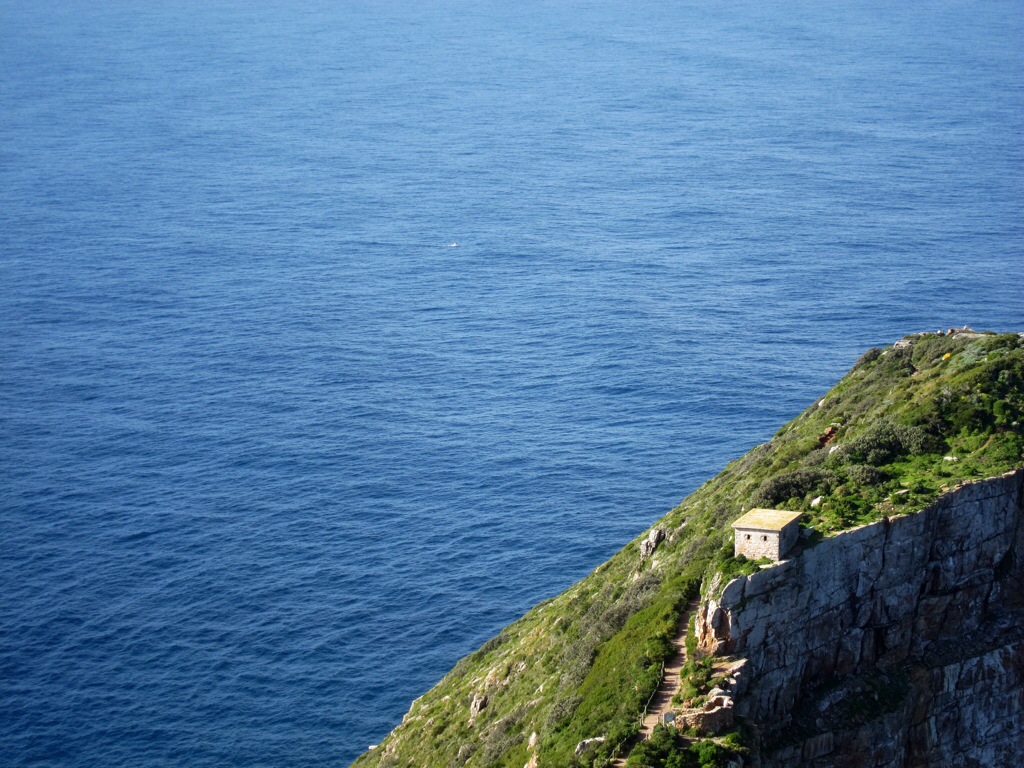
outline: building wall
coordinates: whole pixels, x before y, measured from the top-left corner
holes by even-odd
[[[796,520],[785,527],[781,533],[780,558],[785,556],[796,544],[799,538],[800,532],[799,520]]]
[[[742,554],[751,559],[755,560],[765,557],[775,560],[779,560],[779,548],[780,538],[778,532],[769,532],[753,530],[736,529],[735,538],[734,555]]]

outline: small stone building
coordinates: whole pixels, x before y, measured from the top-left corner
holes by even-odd
[[[789,551],[799,538],[799,520],[801,513],[782,510],[756,509],[751,510],[732,524],[735,534],[734,556],[742,554],[753,560],[767,557],[777,562]]]

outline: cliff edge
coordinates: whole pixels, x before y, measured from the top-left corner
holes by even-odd
[[[459,663],[436,686],[416,700],[394,731],[357,760],[355,766],[478,766],[602,768],[611,764],[673,768],[708,766],[998,766],[1024,751],[1024,627],[1019,599],[1024,563],[1020,526],[1024,454],[1024,335],[961,331],[908,336],[889,347],[868,350],[832,390],[779,430],[772,440],[731,463],[633,542],[574,586],[537,606]],[[780,565],[734,556],[732,522],[755,506],[801,513],[800,543]],[[668,724],[643,730],[643,715],[671,681],[671,705],[657,710]],[[665,669],[674,672],[689,617],[684,661],[677,678],[666,682]]]

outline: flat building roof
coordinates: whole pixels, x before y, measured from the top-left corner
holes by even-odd
[[[737,528],[768,531],[780,531],[794,521],[801,517],[802,513],[783,510],[777,510],[756,508],[749,511],[732,524],[732,528]]]

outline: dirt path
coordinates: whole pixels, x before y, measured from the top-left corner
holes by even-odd
[[[634,744],[646,740],[651,737],[654,727],[663,720],[663,716],[672,709],[671,701],[678,689],[680,672],[686,661],[685,639],[690,615],[697,609],[700,600],[694,600],[687,607],[680,619],[677,635],[672,641],[677,653],[665,663],[664,673],[660,685],[649,705],[647,714],[643,720],[642,729]],[[613,768],[620,768],[624,765],[629,753],[624,756],[616,759],[607,765]]]

